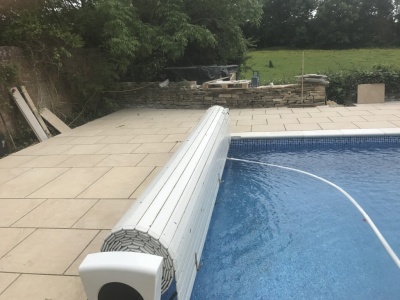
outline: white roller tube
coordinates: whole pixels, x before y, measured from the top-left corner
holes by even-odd
[[[176,279],[178,299],[189,299],[200,259],[227,155],[230,141],[228,109],[216,106],[210,108],[179,150],[144,193],[125,214],[112,231],[103,244],[102,251],[126,251],[152,254],[163,257],[162,291],[167,290],[174,278]]]

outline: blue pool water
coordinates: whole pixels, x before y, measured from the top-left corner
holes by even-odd
[[[191,299],[392,299],[400,299],[400,271],[359,212],[342,193],[325,183],[303,174],[267,166],[227,160],[225,170],[202,256],[203,267],[198,271]],[[342,187],[364,208],[399,257],[400,255],[400,139],[386,143],[373,141],[354,140],[349,143],[325,143],[281,142],[233,142],[228,156],[243,159],[286,166],[306,171],[322,177]]]

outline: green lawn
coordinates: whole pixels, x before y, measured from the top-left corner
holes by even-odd
[[[400,49],[363,49],[341,50],[304,50],[304,73],[317,73],[322,74],[328,71],[334,71],[356,69],[369,69],[376,65],[390,65],[400,67]],[[260,72],[261,84],[292,82],[295,75],[301,75],[302,57],[303,50],[264,50],[262,51],[254,51],[250,52],[251,58],[248,63],[252,70]],[[249,80],[252,76],[252,71],[248,71],[244,77]],[[269,61],[271,60],[274,66],[273,68],[269,68]]]

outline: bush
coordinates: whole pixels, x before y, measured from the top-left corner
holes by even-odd
[[[8,64],[0,63],[0,85],[3,84],[15,84],[18,78],[18,68],[16,65],[12,64]]]
[[[356,103],[357,95],[357,85],[362,84],[385,83],[385,90],[387,94],[396,93],[400,93],[400,68],[396,67],[378,65],[369,70],[362,70],[356,69],[345,72],[335,72],[327,73],[330,83],[327,88],[327,96],[329,100],[333,100],[340,104]]]

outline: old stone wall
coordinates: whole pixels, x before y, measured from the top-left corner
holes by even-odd
[[[16,67],[17,73],[16,85],[21,86],[25,86],[33,101],[38,108],[47,107],[62,118],[70,113],[72,109],[72,103],[70,95],[64,86],[57,73],[51,73],[43,66],[28,59],[20,48],[16,47],[0,47],[0,64]],[[8,90],[12,87],[7,84],[2,84],[0,87],[0,92],[1,114],[5,120],[6,126],[0,119],[0,131],[5,131],[5,125],[11,132],[15,130],[14,122],[15,118],[21,114],[9,95]]]
[[[324,105],[326,97],[325,86],[320,84],[304,84],[303,97],[301,95],[301,84],[295,84],[243,89],[205,89],[187,82],[171,83],[165,87],[161,87],[156,83],[124,83],[119,85],[119,91],[111,95],[123,107],[140,107],[163,108],[205,108],[215,105],[220,105],[231,108],[262,107],[280,107],[307,104],[308,105]]]

